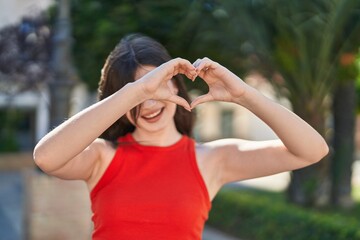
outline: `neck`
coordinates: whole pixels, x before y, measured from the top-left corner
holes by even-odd
[[[137,142],[139,142],[143,145],[162,146],[169,146],[174,144],[180,140],[182,136],[177,130],[174,124],[173,127],[172,127],[158,131],[150,132],[143,129],[136,128],[132,135]]]

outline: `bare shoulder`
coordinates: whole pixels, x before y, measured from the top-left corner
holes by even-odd
[[[221,158],[222,152],[218,146],[212,142],[205,143],[197,143],[195,147],[196,153],[196,159],[198,166],[200,172],[202,176],[208,191],[210,199],[212,200],[220,189],[222,185],[221,178],[221,172],[222,166],[221,168],[222,163]]]
[[[71,180],[83,180],[87,182],[92,182],[93,177],[101,166],[106,163],[106,159],[110,156],[112,152],[111,143],[105,140],[101,139],[96,139],[90,144],[81,152],[79,154],[62,166],[55,170],[47,173],[50,175],[58,177],[62,179]]]
[[[114,153],[116,150],[116,148],[113,143],[107,140],[99,138],[97,138],[92,144],[94,148],[96,148],[100,156],[101,161],[102,160],[106,159],[106,156],[114,154]]]
[[[241,152],[245,152],[251,149],[261,148],[259,144],[255,142],[241,139],[220,139],[212,141],[203,143],[197,143],[195,146],[196,155],[196,159],[198,166],[200,172],[207,187],[210,199],[212,200],[216,195],[223,185],[230,181],[228,176],[232,176],[229,172],[233,171],[234,168],[236,172],[242,172],[238,168],[238,164],[229,164],[229,159],[245,159]],[[231,180],[237,178],[237,173],[236,176],[231,178]],[[241,163],[241,160],[236,162]]]
[[[115,154],[116,150],[116,148],[112,142],[102,139],[96,139],[91,145],[92,148],[96,149],[99,155],[99,158],[93,169],[91,176],[87,181],[87,184],[90,192],[100,179],[111,162]]]
[[[198,163],[200,168],[202,167],[207,169],[210,168],[215,168],[219,171],[227,158],[232,155],[238,154],[242,151],[246,151],[251,149],[253,150],[260,147],[256,142],[242,139],[229,138],[225,139],[220,139],[202,143],[196,143],[196,154]]]
[[[257,141],[235,138],[224,138],[226,139],[221,139],[213,141],[207,143],[205,144],[213,149],[213,154],[215,154],[219,157],[230,156],[228,155],[234,152],[238,154],[242,152],[245,152],[254,151],[266,148],[275,148],[283,146],[282,142],[279,139],[261,141]]]
[[[255,142],[242,139],[239,139],[230,138],[226,139],[220,139],[198,144],[196,146],[196,150],[200,157],[201,156],[203,155],[207,157],[213,156],[211,157],[220,160],[224,155],[224,154],[228,155],[229,151],[235,150],[255,148],[254,143]]]

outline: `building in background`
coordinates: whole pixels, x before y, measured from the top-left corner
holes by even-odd
[[[54,3],[54,0],[0,0],[0,28],[2,28],[10,25],[19,24],[23,17],[32,16],[36,16],[42,11],[46,9]]]
[[[47,89],[43,82],[50,77],[46,66],[49,56],[50,46],[46,46],[50,37],[50,29],[45,24],[41,12],[47,9],[54,2],[50,0],[14,0],[10,1],[4,0],[0,0],[0,49],[0,114],[2,119],[0,136],[3,143],[1,149],[3,151],[30,150],[36,141],[47,133],[49,117],[48,110],[49,97]]]
[[[195,136],[200,141],[207,141],[222,138],[241,138],[251,140],[268,140],[277,138],[276,134],[261,120],[247,109],[232,103],[220,102],[211,102],[197,106],[198,117],[195,129]],[[259,74],[251,74],[245,78],[245,82],[258,90],[267,97],[279,103],[287,108],[291,107],[289,102],[283,98],[277,99],[275,92],[270,83]]]

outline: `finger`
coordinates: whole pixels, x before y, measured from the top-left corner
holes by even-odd
[[[187,60],[185,59],[177,58],[176,60],[176,64],[174,67],[176,70],[177,75],[179,73],[184,74],[190,79],[194,81],[197,76],[197,72],[195,67]]]
[[[204,59],[200,61],[196,68],[196,69],[199,74],[201,71],[206,72],[207,70],[212,68],[213,61],[209,60],[211,59],[205,58]]]
[[[186,71],[185,74],[187,77],[188,78],[192,80],[192,81],[196,81],[195,80],[198,75],[198,73],[197,73],[195,68],[189,71]]]
[[[195,70],[195,68],[188,60],[180,58],[176,58],[175,62],[175,66],[178,67],[180,67],[182,69],[191,70]]]
[[[171,77],[175,76],[180,73],[183,74],[185,73],[182,66],[184,65],[186,66],[187,64],[187,68],[192,69],[194,68],[190,63],[189,61],[181,58],[176,58],[162,64],[163,68],[167,70],[166,71],[167,76],[165,77],[173,78]]]
[[[196,72],[194,73],[185,73],[186,77],[190,79],[191,81],[195,81],[195,80],[198,75]]]
[[[194,82],[196,78],[198,75],[199,77],[199,73],[197,69],[196,68],[199,64],[201,61],[201,59],[197,59],[192,65],[194,66],[195,70],[195,76],[193,80]]]
[[[198,74],[197,73],[196,69],[191,64],[191,68],[189,69],[188,67],[190,66],[182,66],[180,70],[179,69],[179,73],[185,74],[187,78],[192,79],[190,80],[194,81]]]
[[[193,64],[193,65],[196,69],[197,67],[201,61],[202,60],[198,58]]]
[[[202,95],[194,99],[190,105],[192,110],[194,108],[198,105],[206,102],[214,101],[214,98],[208,93],[209,94]]]
[[[176,95],[173,95],[167,100],[181,106],[185,108],[186,110],[191,111],[191,108],[188,102],[183,98]]]

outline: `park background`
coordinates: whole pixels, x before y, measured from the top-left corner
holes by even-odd
[[[220,1],[210,0],[133,1],[68,0],[14,1],[0,0],[0,216],[0,239],[89,239],[91,231],[91,215],[87,193],[83,183],[62,181],[42,174],[32,163],[32,150],[38,140],[51,129],[70,116],[96,101],[96,91],[101,69],[106,57],[123,35],[139,31],[161,41],[174,57],[182,57],[194,61],[199,57],[207,56],[232,70],[265,95],[297,113],[325,137],[331,149],[329,156],[316,165],[290,173],[236,183],[225,187],[214,202],[208,225],[237,238],[246,239],[360,239],[360,177],[359,166],[360,132],[359,128],[360,64],[360,2],[356,0],[320,0],[310,1],[290,0],[236,0]],[[198,120],[195,130],[195,138],[199,141],[207,141],[222,137],[238,137],[255,140],[274,139],[276,135],[246,109],[226,103],[207,103],[197,108]],[[198,78],[194,85],[188,86],[193,97],[207,91],[206,85]]]

